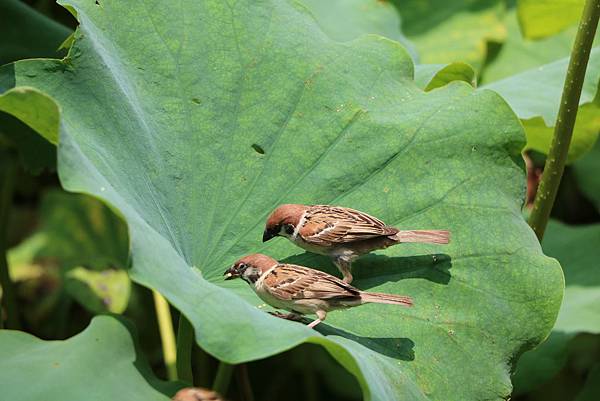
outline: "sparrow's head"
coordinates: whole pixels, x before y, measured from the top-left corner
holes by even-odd
[[[263,243],[277,236],[291,237],[294,232],[303,215],[306,211],[308,207],[304,205],[294,204],[284,204],[275,209],[268,218],[263,235]]]
[[[249,283],[255,283],[262,274],[278,264],[277,260],[262,254],[251,254],[240,259],[236,262],[228,269],[224,272],[225,280],[231,280],[239,277]]]

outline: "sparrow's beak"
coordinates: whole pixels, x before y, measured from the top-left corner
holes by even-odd
[[[267,229],[266,228],[263,234],[262,240],[263,242],[267,242],[268,241],[278,235],[276,234],[271,231]]]
[[[230,280],[239,277],[239,272],[233,267],[232,267],[227,270],[226,270],[224,274],[225,280]]]

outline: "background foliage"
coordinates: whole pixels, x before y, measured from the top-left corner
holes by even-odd
[[[577,18],[528,2],[478,1],[440,2],[355,0],[330,2],[303,1],[310,14],[297,4],[283,2],[250,7],[218,3],[183,10],[139,2],[121,9],[115,1],[77,1],[67,6],[82,24],[73,36],[74,21],[64,9],[42,0],[29,5],[9,0],[1,17],[11,44],[0,49],[2,63],[29,57],[62,57],[59,45],[67,39],[68,56],[62,61],[23,61],[1,69],[0,110],[0,137],[6,161],[20,159],[10,217],[8,263],[17,290],[21,321],[26,331],[44,339],[70,339],[64,342],[44,342],[19,332],[0,332],[3,384],[13,399],[34,399],[64,378],[83,380],[92,374],[61,360],[63,353],[103,353],[96,366],[116,364],[114,375],[98,387],[146,399],[165,399],[183,384],[158,382],[165,373],[149,287],[157,289],[192,321],[199,346],[194,360],[195,382],[208,387],[217,366],[213,356],[233,363],[258,359],[246,365],[255,399],[392,399],[497,399],[511,394],[510,372],[517,399],[594,399],[598,357],[597,291],[593,280],[600,192],[595,172],[599,115],[595,101],[600,69],[599,52],[591,57],[566,176],[552,223],[543,244],[544,252],[562,262],[567,287],[558,319],[547,341],[515,362],[520,353],[544,339],[553,324],[561,297],[561,275],[557,264],[543,255],[519,212],[525,193],[520,150],[528,149],[530,191],[549,144]],[[453,245],[443,248],[412,245],[365,258],[356,266],[357,287],[410,294],[421,301],[416,309],[392,315],[370,306],[332,315],[317,332],[269,316],[244,283],[222,283],[220,274],[238,255],[261,250],[283,259],[299,251],[280,241],[264,249],[258,243],[261,223],[273,204],[291,201],[340,203],[370,211],[391,223],[420,228],[441,223],[454,232]],[[60,372],[29,392],[19,392],[25,370]],[[59,134],[59,171],[62,187],[108,199],[110,207],[91,197],[60,192],[54,169]],[[326,260],[310,255],[295,255],[293,261],[331,270]],[[233,399],[247,399],[243,375],[238,375],[228,395]],[[79,399],[81,390],[75,386],[65,393],[45,392],[51,399]],[[113,354],[95,349],[94,341],[109,341]],[[131,322],[107,316],[91,317],[107,312],[126,315]],[[393,42],[364,34],[378,34],[401,43],[407,51]],[[14,355],[34,355],[38,357],[16,361]],[[16,25],[29,33],[15,38]],[[114,396],[100,391],[98,400]]]

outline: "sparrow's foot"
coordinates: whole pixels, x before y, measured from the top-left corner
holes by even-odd
[[[325,320],[327,313],[326,311],[322,310],[317,310],[316,312],[318,319],[315,320],[308,324],[307,327],[312,328],[313,328],[320,323]]]
[[[284,313],[276,311],[274,312],[268,312],[273,316],[288,320],[295,321],[301,321],[303,320],[303,316],[298,314],[292,313]]]
[[[353,277],[351,273],[351,262],[346,259],[343,257],[338,257],[334,258],[333,262],[342,274],[343,276],[343,281],[348,284],[349,284],[353,281]]]

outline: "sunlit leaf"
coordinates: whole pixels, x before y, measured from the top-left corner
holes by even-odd
[[[557,33],[578,22],[581,17],[583,8],[584,0],[518,0],[517,4],[518,16],[521,29],[525,37],[532,38],[542,38]]]
[[[374,35],[343,43],[330,39],[300,4],[282,1],[240,2],[234,7],[222,1],[189,1],[158,4],[72,1],[81,22],[68,61],[44,60],[17,63],[2,72],[20,86],[32,86],[54,98],[60,107],[59,173],[64,187],[103,198],[121,212],[130,227],[132,256],[131,278],[160,292],[193,323],[198,343],[211,354],[232,364],[266,357],[308,341],[322,346],[358,379],[366,400],[396,400],[503,399],[510,395],[510,362],[515,355],[545,338],[555,320],[562,294],[562,276],[559,264],[543,255],[535,236],[521,216],[525,179],[520,153],[525,141],[520,124],[504,101],[492,91],[476,91],[460,81],[426,93],[414,84],[412,59],[398,43]],[[355,284],[361,289],[412,295],[415,308],[369,305],[331,314],[317,330],[271,316],[243,280],[223,282],[223,271],[241,255],[256,251],[333,271],[329,261],[312,255],[297,255],[299,250],[285,241],[260,242],[265,218],[275,205],[286,202],[340,204],[362,209],[403,228],[450,228],[453,241],[447,247],[414,244],[390,248],[355,263]]]

